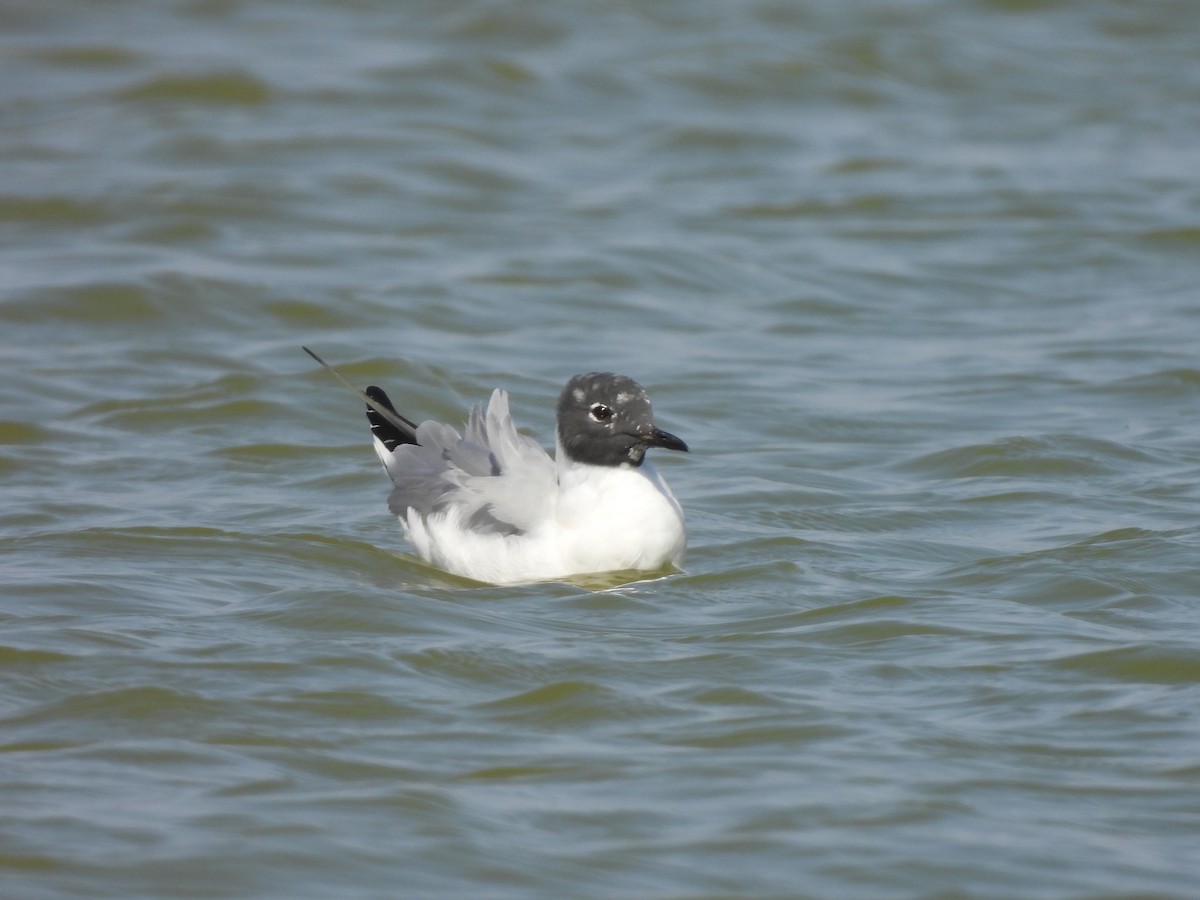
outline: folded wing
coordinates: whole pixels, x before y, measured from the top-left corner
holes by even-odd
[[[463,435],[448,425],[430,421],[419,424],[408,441],[390,441],[380,435],[372,419],[375,449],[394,483],[388,507],[404,521],[411,509],[423,518],[453,509],[476,531],[511,535],[526,533],[551,516],[556,475],[553,460],[537,442],[518,432],[510,416],[507,393],[495,390],[486,409],[474,407]]]

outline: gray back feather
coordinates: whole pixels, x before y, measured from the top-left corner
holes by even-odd
[[[471,410],[464,436],[450,426],[427,420],[416,429],[417,443],[398,446],[384,462],[394,485],[388,504],[392,512],[404,519],[410,509],[422,517],[457,506],[467,526],[484,533],[519,534],[541,515],[541,503],[548,496],[554,480],[553,462],[540,445],[517,432],[508,411],[507,394],[496,390],[486,410],[479,404]]]

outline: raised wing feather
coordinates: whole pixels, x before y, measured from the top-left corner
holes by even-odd
[[[526,533],[551,514],[555,481],[554,462],[537,442],[517,431],[509,411],[507,393],[495,390],[486,411],[479,405],[472,410],[464,436],[450,426],[430,421],[422,423],[416,430],[416,444],[403,444],[390,452],[377,441],[375,447],[395,486],[389,500],[389,508],[404,520],[410,508],[423,517],[455,507],[473,530],[510,534]]]

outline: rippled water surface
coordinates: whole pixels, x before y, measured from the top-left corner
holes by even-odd
[[[1200,4],[1069,0],[522,2],[64,1],[0,6],[0,893],[7,897],[949,898],[1195,897],[1200,859]],[[458,421],[496,385],[510,390],[517,421],[549,443],[556,392],[575,371],[621,370],[650,388],[661,424],[693,447],[658,461],[689,516],[685,572],[600,591],[595,584],[480,587],[439,573],[408,555],[356,401],[300,352],[309,343],[358,382],[386,385],[411,415]]]

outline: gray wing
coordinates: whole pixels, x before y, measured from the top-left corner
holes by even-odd
[[[389,451],[376,437],[375,448],[395,486],[388,500],[391,511],[404,519],[410,509],[424,517],[456,506],[467,526],[484,533],[515,534],[526,532],[551,513],[556,480],[553,460],[537,442],[518,432],[511,418],[506,392],[495,390],[485,411],[481,405],[473,409],[463,436],[447,425],[427,420],[416,428],[416,444],[402,444]]]

